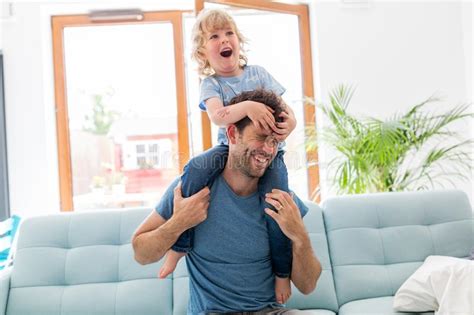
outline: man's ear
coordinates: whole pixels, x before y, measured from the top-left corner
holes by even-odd
[[[229,124],[227,127],[227,135],[229,142],[229,143],[236,144],[236,141],[238,137],[238,131],[235,125],[233,124]]]

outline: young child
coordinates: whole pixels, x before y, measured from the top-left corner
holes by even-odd
[[[230,100],[241,92],[262,89],[270,90],[280,96],[286,90],[261,66],[247,66],[247,59],[243,51],[244,39],[231,16],[224,11],[214,9],[201,12],[197,18],[193,31],[193,59],[197,60],[199,74],[205,76],[201,85],[200,108],[207,111],[211,121],[220,127],[218,134],[218,145],[194,158],[186,165],[181,180],[182,197],[189,197],[206,186],[210,186],[215,178],[222,172],[226,162],[228,151],[228,140],[225,133],[225,126],[248,116],[255,126],[271,131],[279,144],[277,155],[263,177],[259,180],[259,191],[263,201],[265,194],[275,188],[289,192],[287,171],[283,158],[282,142],[297,125],[292,111],[287,105],[287,110],[280,115],[280,121],[276,122],[270,109],[262,103],[246,101],[226,107]],[[290,277],[292,259],[291,242],[282,232],[276,222],[270,217],[266,215],[269,234],[272,265],[275,276],[275,292],[278,303],[285,303],[291,294]],[[193,228],[183,233],[167,254],[164,264],[160,270],[159,277],[163,278],[173,272],[179,259],[192,249]],[[266,204],[262,203],[262,212]]]

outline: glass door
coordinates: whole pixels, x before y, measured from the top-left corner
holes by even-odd
[[[296,128],[288,138],[286,144],[285,162],[288,168],[290,188],[302,197],[311,198],[319,183],[319,171],[317,167],[317,152],[307,152],[305,148],[305,134],[307,125],[314,125],[314,107],[308,105],[304,101],[306,97],[314,97],[311,55],[309,35],[309,22],[308,9],[306,5],[287,4],[257,0],[253,1],[239,0],[217,0],[213,1],[198,1],[197,10],[204,8],[221,8],[227,10],[234,18],[239,29],[248,40],[246,47],[249,64],[261,65],[279,82],[287,89],[282,98],[293,109],[298,123]],[[216,128],[212,125],[211,139],[213,143],[216,139]],[[186,24],[186,33],[190,33],[190,22]]]
[[[60,143],[59,149],[69,157],[62,179],[68,178],[69,183],[62,183],[61,187],[71,185],[70,189],[60,196],[65,210],[75,210],[154,206],[171,181],[178,175],[189,155],[188,146],[186,99],[183,83],[182,53],[175,50],[181,50],[182,35],[176,38],[176,30],[180,31],[180,14],[169,17],[169,13],[149,14],[146,23],[113,23],[65,25],[62,32],[64,72],[64,103],[66,115],[58,115],[58,120],[66,119],[66,123],[59,131],[68,135],[66,143]],[[72,203],[67,207],[63,202]]]

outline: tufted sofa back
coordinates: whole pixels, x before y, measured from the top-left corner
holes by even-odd
[[[378,194],[343,196],[327,200],[324,204],[324,218],[339,305],[355,300],[394,295],[403,282],[418,268],[428,255],[444,255],[463,257],[468,254],[474,243],[472,210],[465,193],[458,191],[431,191],[425,192],[382,193]]]
[[[21,227],[11,281],[11,287],[8,301],[7,314],[35,314],[60,315],[99,314],[172,314],[172,279],[158,281],[156,275],[160,264],[142,266],[135,262],[130,240],[135,229],[149,213],[150,209],[133,210],[92,212],[56,215],[32,218],[24,221]]]

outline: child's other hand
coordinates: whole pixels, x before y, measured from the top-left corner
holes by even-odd
[[[285,112],[282,112],[279,116],[284,120],[281,122],[277,122],[276,124],[277,128],[274,133],[274,137],[279,141],[284,141],[295,128],[296,126],[296,121],[294,117]]]
[[[262,128],[269,132],[273,130],[274,131],[278,130],[275,124],[275,120],[273,114],[274,110],[270,107],[262,103],[252,101],[248,101],[247,115],[254,124],[256,128]]]

